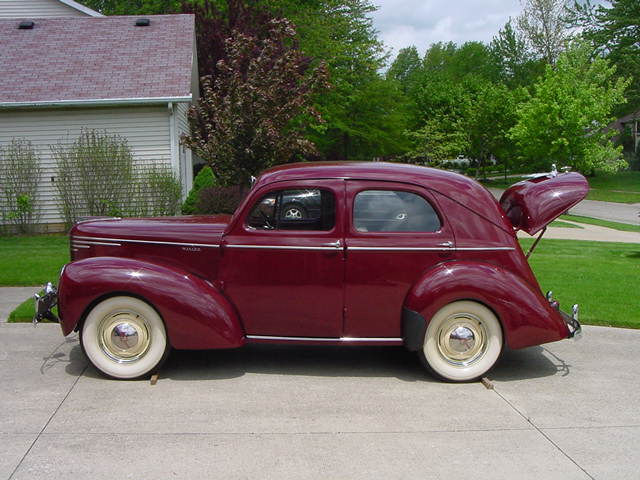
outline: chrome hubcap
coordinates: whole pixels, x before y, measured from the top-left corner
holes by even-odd
[[[99,333],[100,346],[103,352],[110,358],[119,363],[131,362],[137,360],[146,354],[150,344],[150,334],[145,319],[140,315],[131,311],[120,311],[105,317],[101,323]]]
[[[441,328],[438,337],[438,348],[443,358],[448,362],[457,366],[467,366],[478,360],[484,353],[486,349],[487,335],[484,326],[478,317],[467,313],[452,315],[446,319]]]

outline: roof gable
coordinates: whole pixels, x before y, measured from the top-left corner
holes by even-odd
[[[153,99],[190,98],[194,50],[194,17],[190,15],[160,15],[144,17],[150,19],[150,26],[135,27],[137,16],[77,17],[34,19],[34,29],[19,30],[17,20],[0,20],[0,79],[0,106],[20,106],[28,104],[82,103],[118,101],[114,103]]]
[[[56,0],[89,16],[96,17],[100,17],[104,15],[87,7],[73,0]]]

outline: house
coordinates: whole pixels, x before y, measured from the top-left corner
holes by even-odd
[[[640,144],[640,111],[635,111],[617,119],[613,124],[613,128],[621,132],[625,131],[627,128],[631,138],[634,152],[638,152],[638,147]]]
[[[180,143],[180,136],[188,131],[187,113],[191,102],[198,98],[198,81],[194,19],[193,15],[162,15],[145,17],[148,21],[129,16],[99,17],[84,15],[75,17],[33,18],[21,27],[26,18],[0,20],[0,145],[7,145],[14,137],[30,140],[39,153],[44,171],[39,197],[42,207],[41,222],[49,225],[48,230],[53,230],[63,222],[57,208],[55,188],[55,166],[49,145],[75,141],[82,128],[103,130],[126,138],[137,162],[170,166],[181,180],[185,197],[192,185],[193,169],[191,152]],[[64,1],[65,6],[76,2]]]
[[[101,17],[103,15],[79,3],[72,0],[0,0],[0,18],[39,18],[81,16]]]

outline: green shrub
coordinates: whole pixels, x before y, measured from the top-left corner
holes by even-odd
[[[198,201],[199,194],[204,188],[216,186],[217,183],[210,166],[204,166],[197,175],[194,180],[193,187],[189,193],[182,206],[182,213],[186,215],[191,215],[196,213],[196,205]]]
[[[13,225],[18,233],[28,233],[36,222],[39,215],[37,200],[37,190],[41,175],[40,160],[31,142],[15,138],[5,147],[0,147],[0,216],[6,225]]]
[[[195,213],[204,214],[233,214],[236,209],[248,191],[240,186],[222,187],[224,186],[213,186],[202,189],[200,193],[196,204]]]
[[[174,215],[178,213],[180,205],[181,183],[169,167],[160,165],[141,165],[136,163],[126,139],[118,135],[110,135],[105,131],[82,129],[79,137],[71,143],[51,146],[52,153],[56,163],[56,187],[59,197],[59,208],[68,226],[85,216],[153,216]]]

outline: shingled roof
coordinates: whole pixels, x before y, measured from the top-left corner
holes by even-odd
[[[126,16],[100,17],[76,17],[33,19],[33,29],[18,29],[21,19],[0,20],[0,107],[55,104],[124,103],[144,101],[190,100],[192,92],[192,69],[194,65],[194,15],[158,15],[144,17],[150,20],[149,26],[135,26],[138,17]]]

